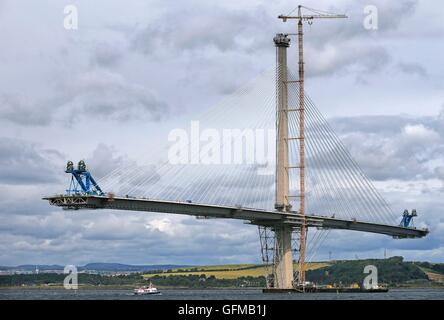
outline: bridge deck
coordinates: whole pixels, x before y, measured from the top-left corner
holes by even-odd
[[[183,214],[207,218],[226,218],[243,220],[256,225],[263,225],[270,226],[286,224],[297,227],[301,225],[304,221],[304,217],[296,212],[286,212],[272,211],[242,207],[212,205],[173,201],[158,200],[139,198],[113,197],[82,195],[58,195],[42,198],[48,200],[50,204],[72,210],[83,209],[109,209],[154,212],[170,213],[175,214]],[[405,228],[406,227],[335,218],[315,215],[305,215],[305,222],[308,227],[315,227],[327,229],[340,229],[374,233],[388,235],[397,238],[419,238],[428,235],[428,229]]]

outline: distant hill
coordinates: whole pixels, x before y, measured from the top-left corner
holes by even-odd
[[[83,270],[109,271],[111,272],[116,271],[126,272],[133,271],[131,272],[141,271],[139,272],[158,270],[166,270],[178,268],[187,267],[186,265],[175,265],[171,264],[159,265],[131,265],[116,263],[90,263],[78,269]]]
[[[171,264],[159,265],[131,265],[116,263],[99,263],[90,263],[83,266],[77,266],[78,271],[87,271],[110,272],[144,272],[156,270],[166,270],[187,267],[191,267],[188,265],[175,265]],[[0,270],[5,271],[15,271],[13,270],[21,271],[32,272],[37,269],[41,272],[48,271],[63,271],[65,266],[57,265],[36,265],[26,264],[28,265],[8,266],[0,266]]]
[[[62,270],[63,272],[64,266],[58,265],[36,265],[26,264],[28,265],[8,266],[0,266],[0,270],[5,271],[13,270],[28,271],[34,271],[37,269],[36,268],[40,271],[58,270]]]

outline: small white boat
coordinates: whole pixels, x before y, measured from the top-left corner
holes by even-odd
[[[161,294],[161,293],[158,289],[153,286],[151,282],[150,282],[149,286],[144,286],[134,289],[134,294],[137,295],[142,295],[157,294]]]

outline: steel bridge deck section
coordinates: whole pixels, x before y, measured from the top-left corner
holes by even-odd
[[[420,238],[428,235],[428,230],[406,227],[352,220],[341,219],[311,214],[303,216],[295,212],[284,212],[264,210],[238,206],[227,206],[200,204],[187,202],[158,200],[141,198],[123,197],[111,197],[92,195],[58,195],[42,198],[48,200],[51,205],[61,207],[68,210],[89,209],[107,209],[152,212],[190,215],[198,217],[211,218],[234,219],[243,220],[250,224],[265,226],[289,225],[296,228],[301,226],[305,222],[306,227],[314,227],[326,229],[337,229],[350,230],[373,233],[388,235],[397,238]]]

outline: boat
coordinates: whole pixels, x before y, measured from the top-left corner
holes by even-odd
[[[160,295],[161,293],[158,289],[153,286],[151,282],[150,283],[148,286],[144,286],[134,289],[134,294],[137,295]]]

